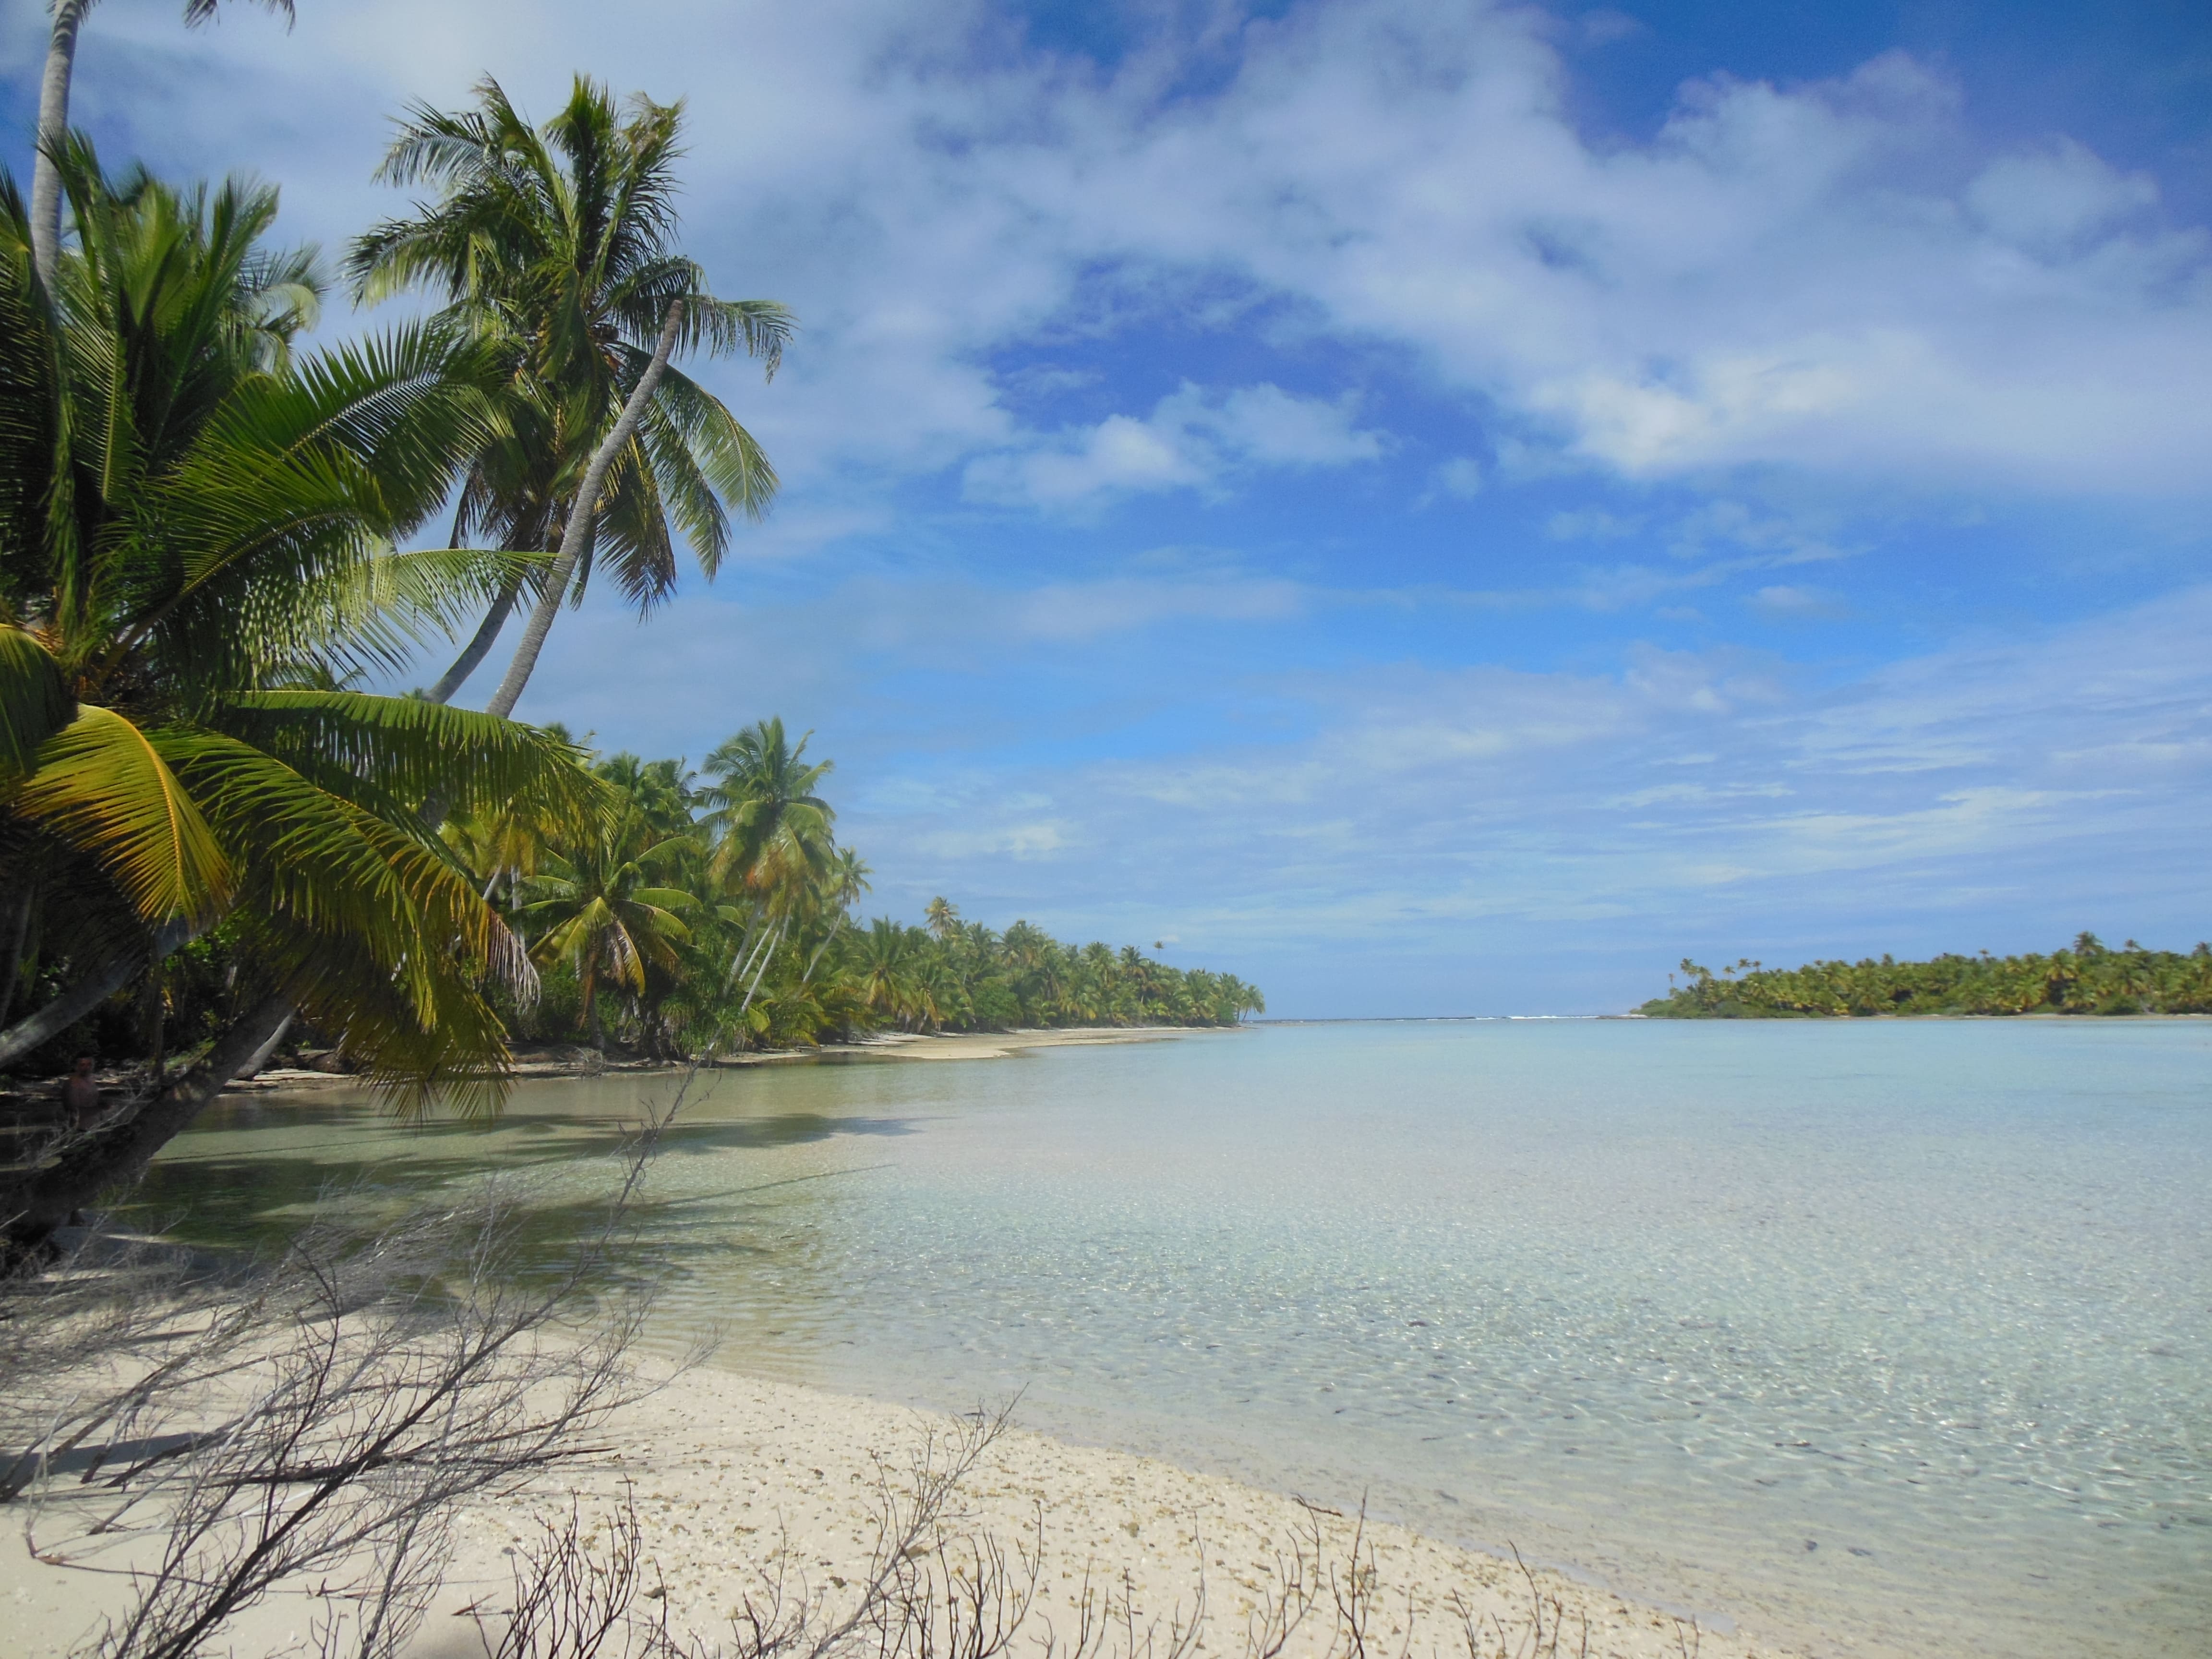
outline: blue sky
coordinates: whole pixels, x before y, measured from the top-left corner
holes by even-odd
[[[179,174],[249,169],[284,186],[286,233],[332,247],[397,201],[368,181],[392,112],[411,98],[455,104],[485,71],[544,110],[575,68],[691,108],[685,236],[724,294],[783,299],[806,331],[773,387],[733,368],[703,370],[772,450],[788,486],[772,521],[643,627],[608,603],[563,618],[522,710],[648,753],[700,753],[738,724],[780,712],[835,759],[842,828],[876,867],[876,907],[912,918],[940,890],[994,926],[1017,918],[1242,973],[1289,1015],[1601,1011],[1640,1000],[1677,960],[2045,947],[2082,927],[2183,947],[2212,931],[2203,841],[2211,776],[2212,15],[2194,3],[1501,7],[1350,0],[1319,4],[671,3],[621,9],[556,0],[302,0],[293,31],[247,8],[187,33],[173,0],[104,0],[85,30],[77,111],[104,146]],[[15,167],[23,170],[40,27],[28,5],[0,23]]]

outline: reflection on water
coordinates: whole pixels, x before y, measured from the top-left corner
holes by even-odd
[[[1337,1500],[1359,1498],[1448,1537],[1517,1543],[1633,1589],[1816,1638],[1822,1651],[2198,1655],[2212,1600],[2212,1028],[2198,1023],[2019,1022],[1825,1025],[1483,1024],[1286,1028],[971,1064],[805,1066],[725,1074],[683,1114],[653,1175],[641,1249],[673,1269],[659,1327],[672,1346],[719,1325],[726,1364],[950,1407],[1024,1389],[1025,1421]],[[161,1162],[144,1206],[197,1237],[244,1242],[281,1236],[326,1194],[368,1210],[505,1170],[527,1182],[536,1247],[550,1251],[594,1212],[639,1102],[638,1079],[529,1085],[497,1124],[398,1126],[333,1096],[229,1100]]]

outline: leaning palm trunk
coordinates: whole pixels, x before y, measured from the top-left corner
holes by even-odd
[[[487,713],[507,718],[526,685],[592,531],[599,499],[615,459],[631,440],[672,353],[684,313],[684,301],[672,301],[656,349],[612,428],[592,456],[579,489],[563,533],[561,548],[504,678],[487,706]]]
[[[115,1120],[70,1138],[51,1161],[18,1172],[0,1194],[0,1236],[14,1251],[35,1249],[76,1212],[95,1204],[103,1193],[136,1182],[162,1146],[188,1126],[230,1080],[250,1064],[291,1017],[292,1004],[279,994],[267,997],[223,1033],[204,1059],[134,1109],[127,1107]]]
[[[440,704],[447,703],[476,670],[496,640],[512,611],[521,588],[521,577],[511,579],[495,598],[477,632],[458,658],[425,695],[426,701]]]
[[[0,1023],[13,1006],[37,901],[37,874],[34,867],[22,873],[23,889],[16,896],[12,921],[8,929],[7,957],[0,964]]]
[[[92,0],[53,0],[51,40],[41,82],[33,170],[31,222],[33,264],[40,282],[50,296],[54,292],[58,270],[62,186],[54,158],[67,139],[70,94],[78,34]]]
[[[55,1037],[96,1009],[112,995],[197,937],[200,929],[184,920],[173,920],[154,931],[145,956],[124,956],[75,984],[33,1014],[0,1033],[0,1066],[7,1064]]]
[[[738,1010],[740,1018],[747,1012],[757,994],[766,968],[775,949],[781,943],[786,926],[786,921],[780,921],[772,935],[763,944],[752,978]]]
[[[801,988],[809,983],[815,970],[843,927],[845,918],[841,915],[834,919],[828,932],[810,957],[799,982]]]

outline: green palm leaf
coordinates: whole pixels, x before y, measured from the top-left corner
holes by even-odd
[[[434,635],[451,640],[512,581],[528,577],[550,562],[545,554],[454,548],[384,554],[339,565],[303,584],[291,611],[303,634],[321,638],[316,666],[339,678],[347,672],[393,672],[404,669]]]
[[[0,625],[0,780],[30,770],[40,746],[74,720],[77,706],[59,665],[33,636],[20,629]]]
[[[434,983],[447,968],[470,976],[493,975],[526,992],[532,979],[520,946],[441,843],[410,836],[368,810],[325,788],[276,757],[225,734],[172,728],[155,738],[174,772],[191,789],[227,846],[234,847],[248,872],[241,896],[256,909],[314,935],[350,938],[413,998],[426,1029],[438,1024]]]
[[[180,918],[203,921],[216,914],[230,894],[234,873],[200,810],[146,734],[121,714],[86,703],[70,725],[49,738],[38,751],[37,768],[7,803],[14,811],[99,860],[143,917],[151,923]]]
[[[403,698],[342,690],[289,690],[242,693],[231,698],[212,716],[228,733],[304,769],[326,769],[374,784],[385,794],[417,802],[435,793],[456,813],[501,809],[545,820],[581,825],[594,823],[611,805],[607,792],[581,767],[582,752],[559,735],[475,711]]]

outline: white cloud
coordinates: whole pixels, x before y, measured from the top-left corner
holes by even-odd
[[[1358,401],[1351,393],[1333,400],[1297,397],[1268,382],[1213,395],[1188,382],[1160,401],[1145,421],[1117,414],[1092,427],[1031,440],[1023,447],[982,456],[968,465],[964,490],[969,500],[1065,508],[1119,495],[1220,486],[1232,477],[1269,467],[1334,466],[1378,459],[1385,447],[1382,434],[1354,428]]]
[[[1009,857],[1022,861],[1048,860],[1070,846],[1066,823],[1046,821],[972,830],[945,830],[922,836],[915,850],[925,855],[945,859],[963,859]]]
[[[765,599],[757,582],[731,595],[698,594],[654,616],[647,633],[611,593],[592,592],[585,607],[556,627],[520,712],[526,718],[605,732],[610,743],[698,754],[761,712],[781,712],[793,725],[836,727],[841,752],[852,753],[864,737],[896,747],[931,719],[931,711],[874,702],[867,677],[887,667],[976,676],[1041,670],[1073,647],[1115,653],[1135,649],[1157,630],[1192,624],[1262,629],[1306,615],[1313,595],[1295,582],[1217,570],[1176,575],[1113,576],[1009,589],[967,580],[856,578],[795,601]],[[963,710],[962,738],[1018,731],[1032,713],[1020,700],[993,696],[989,708]],[[966,810],[1005,809],[1003,783],[997,797],[976,796]],[[1103,695],[1123,702],[1133,690],[1109,678]],[[404,684],[429,678],[420,665]],[[1001,690],[993,680],[978,695]]]
[[[169,6],[112,0],[87,26],[78,96],[88,118],[151,142],[165,166],[256,168],[288,184],[288,222],[334,244],[398,199],[367,183],[389,115],[412,97],[453,104],[486,67],[542,111],[580,64],[613,83],[692,100],[687,235],[725,292],[773,294],[797,306],[807,331],[773,392],[733,371],[717,374],[794,483],[929,471],[991,456],[972,479],[985,495],[1055,503],[1219,483],[1224,467],[1342,464],[1373,452],[1345,406],[1254,386],[1184,427],[1127,414],[1079,433],[1028,433],[1002,404],[990,354],[1069,325],[1141,341],[1200,313],[1193,284],[1236,287],[1307,333],[1407,353],[1440,386],[1495,410],[1498,459],[1524,474],[1564,457],[1639,478],[1759,465],[1853,478],[2056,492],[2202,495],[2212,432],[2212,242],[2159,217],[2154,186],[2063,138],[2035,153],[1992,156],[1942,76],[1895,53],[1839,80],[1787,89],[1722,79],[1692,85],[1650,143],[1595,149],[1574,127],[1554,25],[1536,9],[1369,0],[1306,4],[1206,36],[1225,73],[1200,94],[1176,73],[1196,47],[1167,22],[1113,72],[1025,50],[1014,24],[980,0],[831,0],[800,9],[750,0],[670,0],[645,27],[614,29],[581,0],[383,0],[305,9],[291,33],[249,12],[189,33]],[[0,28],[21,99],[36,63],[38,8],[16,7]]]
[[[1047,507],[1066,507],[1106,494],[1145,492],[1206,484],[1218,475],[1218,459],[1188,434],[1116,414],[1087,430],[1064,435],[1058,445],[983,456],[968,465],[963,489],[969,499],[1003,503],[1025,502]]]
[[[1838,595],[1820,588],[1802,585],[1778,584],[1763,586],[1747,598],[1744,604],[1753,612],[1770,620],[1786,621],[1834,620],[1850,615],[1849,605]]]
[[[2001,157],[1985,167],[1967,188],[1965,199],[1977,218],[1996,235],[2036,252],[2062,253],[2082,238],[2095,235],[2156,205],[2160,195],[2155,181],[2144,173],[2121,174],[2075,141],[2062,138],[2049,151]]]
[[[1164,581],[1113,579],[1091,583],[1049,584],[1005,601],[1003,612],[1012,631],[1030,640],[1085,639],[1146,628],[1164,622],[1191,619],[1256,623],[1286,620],[1304,611],[1307,594],[1296,584],[1279,580],[1230,578],[1190,581]]]
[[[1623,516],[1599,508],[1559,510],[1548,516],[1544,526],[1546,536],[1555,540],[1595,539],[1601,540],[1616,539],[1633,535],[1642,528],[1642,520],[1632,516]]]
[[[1359,399],[1348,392],[1334,399],[1295,397],[1268,382],[1230,392],[1215,410],[1188,384],[1178,395],[1188,412],[1181,416],[1194,428],[1212,432],[1227,452],[1249,465],[1266,466],[1334,466],[1380,459],[1385,449],[1385,437],[1376,431],[1355,429],[1353,423]]]
[[[1484,481],[1483,468],[1479,461],[1464,456],[1451,459],[1439,466],[1433,476],[1437,489],[1458,499],[1471,499],[1480,494]]]

